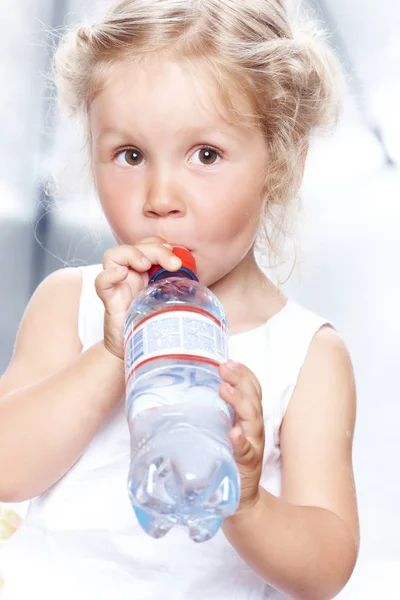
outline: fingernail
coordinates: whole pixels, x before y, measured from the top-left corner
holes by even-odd
[[[181,261],[178,257],[174,256],[170,258],[170,262],[172,266],[179,266],[181,265]]]
[[[142,264],[147,267],[149,267],[151,265],[151,261],[145,257],[144,256],[141,260]]]
[[[169,249],[173,249],[173,246],[171,244],[167,243],[162,243],[162,247],[163,246]]]

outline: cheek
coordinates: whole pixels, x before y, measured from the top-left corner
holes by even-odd
[[[107,175],[106,169],[99,169],[96,173],[96,183],[97,191],[101,206],[106,218],[110,225],[116,232],[120,233],[127,229],[135,216],[132,213],[135,208],[135,204],[131,200],[131,196],[129,192],[130,187],[126,185],[122,182],[112,178]]]
[[[253,195],[249,194],[248,190],[242,190],[232,189],[232,193],[222,201],[220,197],[216,208],[209,206],[209,214],[205,213],[202,219],[196,220],[196,239],[199,243],[199,276],[205,285],[212,285],[237,266],[244,258],[252,248],[258,231],[260,206],[261,206],[260,191],[252,189]],[[202,245],[203,239],[206,243]]]
[[[229,177],[225,182],[221,182],[211,190],[209,197],[211,201],[208,206],[198,227],[198,232],[204,234],[205,239],[225,240],[227,241],[237,237],[241,238],[252,236],[254,229],[258,229],[258,219],[262,201],[262,186],[257,184],[248,177]]]

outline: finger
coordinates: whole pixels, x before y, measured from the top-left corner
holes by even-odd
[[[228,403],[233,409],[239,420],[247,424],[246,429],[250,426],[253,431],[254,428],[255,423],[258,427],[262,419],[262,415],[256,399],[250,395],[244,396],[239,388],[231,386],[231,384],[225,382],[220,385],[219,393],[222,399]]]
[[[151,237],[144,238],[137,243],[136,246],[143,244],[152,243],[158,243],[172,250],[173,246],[172,244],[168,243],[166,239],[159,236],[149,236]]]
[[[246,437],[243,433],[240,427],[236,427],[231,430],[229,435],[232,443],[235,459],[239,462],[244,465],[248,465],[253,464],[257,459],[257,453],[252,443]]]
[[[135,271],[143,273],[149,270],[152,264],[158,264],[167,270],[172,271],[176,270],[180,267],[182,263],[180,259],[174,255],[171,249],[159,243],[141,243],[136,246],[122,245],[106,251],[103,257],[103,265],[104,269],[117,266],[126,266]]]
[[[220,395],[223,400],[232,407],[234,414],[234,425],[239,423],[244,434],[256,448],[260,450],[263,446],[265,442],[265,427],[262,409],[258,401],[249,397],[244,397],[239,389],[235,388],[226,383],[222,383],[220,390]]]
[[[256,396],[261,406],[262,394],[261,386],[257,378],[251,370],[243,364],[228,360],[227,362],[220,365],[220,373],[221,377],[224,381],[241,390],[244,396],[251,395]]]
[[[167,240],[164,238],[160,236],[149,236],[147,237],[142,239],[137,243],[147,243],[152,242],[167,243]]]
[[[170,244],[162,242],[164,243],[140,243],[135,247],[154,265],[158,264],[169,271],[174,271],[178,269],[182,266],[182,260],[173,253],[173,246]]]
[[[112,267],[102,271],[95,279],[95,288],[97,293],[100,297],[105,296],[111,291],[113,291],[116,285],[124,281],[128,277],[129,269],[125,266],[119,266],[117,267]]]
[[[221,377],[224,382],[222,386],[224,393],[224,399],[236,401],[235,409],[238,410],[241,415],[245,413],[242,413],[237,403],[241,400],[246,399],[245,406],[242,408],[246,411],[245,420],[255,419],[263,415],[261,388],[255,375],[245,366],[237,363],[233,363],[233,369],[230,361],[220,366],[220,371]],[[233,394],[232,388],[240,393]]]

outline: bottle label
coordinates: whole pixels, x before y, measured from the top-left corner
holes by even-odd
[[[175,307],[167,308],[144,318],[137,324],[130,323],[125,333],[125,366],[126,384],[134,375],[136,370],[145,363],[155,359],[165,357],[194,360],[217,366],[227,359],[227,338],[225,325],[214,316],[203,309],[185,306],[181,308]]]

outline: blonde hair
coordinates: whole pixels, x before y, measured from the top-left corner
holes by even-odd
[[[278,238],[284,233],[286,208],[297,196],[302,177],[304,157],[311,134],[315,131],[335,125],[339,113],[341,72],[339,62],[313,24],[301,28],[290,21],[284,0],[120,0],[112,3],[106,14],[99,22],[79,26],[67,34],[60,44],[54,56],[54,73],[60,105],[68,114],[81,117],[86,124],[91,102],[113,76],[130,61],[138,61],[148,56],[169,54],[194,65],[199,59],[211,74],[225,103],[234,119],[243,121],[244,116],[235,110],[232,93],[239,91],[245,92],[251,111],[245,115],[245,121],[261,128],[267,141],[268,153],[268,167],[265,174],[265,200],[260,219],[259,240],[266,240],[268,249],[278,256]]]

